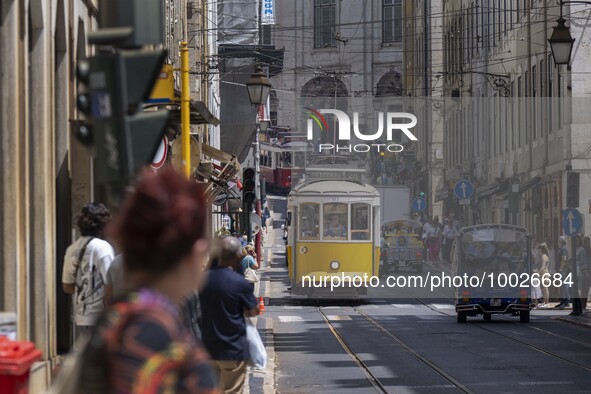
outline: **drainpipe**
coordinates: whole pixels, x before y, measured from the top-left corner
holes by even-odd
[[[423,1],[423,17],[424,61],[423,69],[424,75],[424,89],[426,118],[426,150],[425,154],[426,162],[426,184],[428,200],[429,213],[432,215],[433,203],[435,199],[432,192],[431,177],[431,141],[432,137],[431,116],[431,108],[428,99],[430,90],[429,69],[429,10],[427,1]]]

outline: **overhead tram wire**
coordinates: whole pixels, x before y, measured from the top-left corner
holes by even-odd
[[[273,32],[275,33],[282,31],[300,31],[309,30],[312,35],[314,34],[315,25],[308,25],[304,26],[274,27]],[[553,22],[559,15],[548,14],[549,18],[548,20],[540,19],[530,22],[515,21],[512,25],[519,25],[516,27],[525,27],[539,23],[548,22]],[[357,27],[364,24],[376,24],[384,22],[380,19],[378,20],[360,22],[340,23],[336,25],[340,27],[353,26]],[[575,11],[568,14],[564,14],[564,16],[568,16],[570,20],[586,20],[587,18],[582,17],[578,18],[574,15],[578,13],[584,13],[590,11],[591,10],[585,10]],[[212,23],[217,26],[213,29],[200,29],[189,31],[193,33],[223,29],[214,22],[207,18]],[[499,26],[503,24],[498,22],[494,23],[478,24],[480,26],[489,27],[495,25]],[[238,15],[222,14],[223,15],[250,21],[251,19],[242,17]],[[407,21],[410,19],[417,19],[420,17],[414,18],[406,18],[399,18],[402,22]],[[463,14],[459,11],[445,11],[451,14],[456,13]],[[486,12],[477,12],[476,14],[480,16]],[[441,15],[445,12],[433,14],[431,15]],[[244,30],[254,30],[251,28],[244,28]],[[412,37],[418,34],[414,34],[406,37]],[[233,30],[240,30],[240,28],[233,28]],[[492,32],[489,36],[493,36]],[[462,9],[464,12],[466,9]]]

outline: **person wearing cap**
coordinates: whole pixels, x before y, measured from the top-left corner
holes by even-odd
[[[566,236],[559,236],[559,249],[556,255],[556,259],[557,271],[561,274],[563,282],[561,289],[561,301],[555,308],[563,309],[569,306],[570,300],[570,288],[568,284],[564,283],[565,280],[570,271],[568,250],[566,244]]]

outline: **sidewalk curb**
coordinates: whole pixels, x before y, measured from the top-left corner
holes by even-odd
[[[588,316],[580,317],[564,317],[560,316],[562,317],[555,317],[552,319],[563,321],[572,324],[588,328],[591,328],[591,320]],[[579,320],[584,318],[584,321]]]
[[[275,387],[275,362],[274,339],[274,320],[270,317],[266,317],[262,314],[256,317],[256,326],[267,352],[267,364],[264,370],[248,367],[248,390],[244,392],[255,393],[271,394],[276,392]],[[270,285],[270,281],[262,275],[260,275],[261,279],[259,282],[259,292],[256,298],[263,297],[266,305],[269,301]],[[269,266],[262,269],[263,274]]]
[[[274,320],[271,318],[260,318],[257,322],[257,328],[259,331],[267,352],[267,364],[264,370],[251,370],[251,392],[266,393],[275,393],[275,363],[274,340]],[[253,391],[253,385],[256,385],[256,391]]]

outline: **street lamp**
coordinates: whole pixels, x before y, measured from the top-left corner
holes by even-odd
[[[259,123],[259,127],[261,132],[266,132],[268,130],[269,124],[270,123],[269,120],[260,120]]]
[[[552,34],[548,41],[550,45],[554,60],[555,65],[569,64],[571,54],[575,39],[571,36],[569,28],[565,26],[565,19],[561,16],[557,20],[557,26],[555,26]]]
[[[255,69],[255,73],[251,75],[249,79],[246,83],[247,88],[250,101],[252,105],[258,105],[266,103],[268,97],[272,86],[269,80],[263,72],[262,67],[258,64]]]

